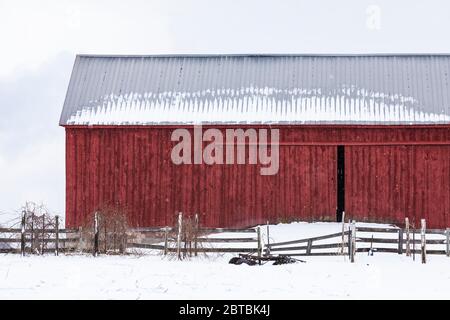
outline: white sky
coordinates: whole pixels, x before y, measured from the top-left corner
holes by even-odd
[[[57,125],[74,58],[75,53],[123,53],[136,54],[173,53],[423,53],[450,53],[450,1],[441,0],[413,1],[320,0],[316,1],[264,0],[179,0],[153,1],[133,0],[125,1],[87,0],[83,1],[53,0],[34,1],[12,0],[0,0],[0,223],[8,220],[2,212],[11,213],[19,209],[26,199],[45,203],[56,212],[64,214],[64,130]]]

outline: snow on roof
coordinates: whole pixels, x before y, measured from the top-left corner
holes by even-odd
[[[77,55],[60,121],[60,125],[146,125],[169,124],[256,124],[260,123],[275,124],[450,124],[450,55],[180,55],[158,56],[101,56]]]

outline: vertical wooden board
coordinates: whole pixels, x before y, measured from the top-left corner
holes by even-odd
[[[364,220],[370,221],[375,213],[376,204],[377,200],[376,194],[376,182],[375,184],[376,176],[375,170],[378,161],[377,152],[373,152],[373,148],[371,148],[366,156],[365,161],[367,162],[371,161],[375,161],[375,165],[368,165],[368,180],[367,187],[368,185],[367,192],[367,214]]]
[[[213,202],[214,206],[214,222],[213,220],[214,225],[220,225],[220,208],[223,206],[221,194],[222,192],[222,188],[221,184],[217,184],[215,190]],[[214,175],[214,183],[216,183],[216,181],[221,181],[222,179],[223,170],[223,166],[215,166]]]
[[[78,134],[75,139],[76,146],[75,153],[76,171],[76,175],[75,177],[77,185],[76,190],[75,211],[76,223],[82,223],[84,212],[83,207],[83,195],[85,191],[83,191],[85,187],[84,182],[84,170],[83,170],[85,163],[83,157],[85,153],[85,142],[84,137],[86,136],[82,133]]]
[[[210,166],[204,163],[198,167],[197,173],[200,184],[200,195],[199,202],[201,205],[202,210],[205,214],[206,220],[210,224],[214,223],[214,214],[211,210],[211,205],[210,201],[211,191],[210,186],[211,180],[210,174]]]
[[[284,153],[280,151],[280,159],[286,159],[286,163],[284,171],[280,169],[279,176],[280,181],[277,183],[284,186],[284,190],[281,191],[283,197],[286,204],[286,207],[282,213],[280,214],[282,219],[285,221],[291,220],[293,217],[292,215],[293,211],[293,196],[294,192],[292,182],[294,180],[293,171],[293,160],[292,147],[285,147],[281,149],[285,152]]]
[[[75,149],[76,144],[74,140],[75,140],[75,133],[72,131],[66,130],[66,158],[65,156],[66,164],[66,210],[65,223],[68,226],[72,226],[76,224],[76,211],[74,206],[76,199],[76,183],[75,179],[76,175]]]
[[[306,163],[305,173],[308,177],[309,197],[307,204],[308,208],[308,212],[307,219],[311,221],[315,221],[320,220],[320,206],[317,202],[317,206],[312,205],[316,203],[315,199],[319,199],[318,195],[318,174],[319,166],[316,146],[308,147],[309,158]],[[325,201],[322,198],[321,201]]]
[[[128,170],[129,174],[128,185],[127,184],[128,189],[127,191],[129,200],[133,205],[135,224],[141,227],[140,214],[140,209],[139,204],[136,199],[135,195],[138,191],[137,189],[142,181],[142,177],[136,175],[136,168],[138,160],[141,157],[138,151],[136,143],[136,138],[137,140],[135,129],[133,131],[130,136],[129,143],[130,143],[129,148],[130,148],[129,152],[131,155],[129,159],[129,166]],[[116,172],[116,168],[117,164],[115,164],[115,168],[113,168],[113,172]],[[117,185],[117,179],[114,179],[114,184]],[[114,188],[114,193],[117,192],[116,186]],[[114,145],[114,150],[115,148],[116,142]],[[113,198],[115,196],[113,193]]]
[[[259,196],[262,192],[263,185],[263,181],[261,180],[260,171],[260,167],[261,166],[257,165],[252,168],[251,174],[255,178],[253,179],[254,187],[252,191],[252,212],[254,216],[261,215],[263,211],[262,209],[262,205],[261,201],[259,201],[260,196]],[[266,218],[269,219],[269,217]]]
[[[171,131],[159,129],[154,131],[152,135],[152,146],[150,150],[151,151],[154,164],[153,191],[153,197],[151,200],[153,203],[151,214],[152,214],[152,221],[157,225],[159,221],[163,225],[175,226],[178,212],[176,204],[176,195],[180,187],[177,178],[180,174],[180,168],[170,160],[172,147],[176,143],[171,141]],[[161,141],[167,141],[169,146],[165,155],[159,153],[158,149]],[[165,166],[161,164],[167,157],[167,162]],[[165,210],[160,207],[161,202],[164,206]]]
[[[417,229],[420,224],[421,219],[423,218],[424,210],[425,187],[426,179],[425,181],[426,175],[426,169],[424,165],[425,156],[424,153],[424,148],[417,146],[415,149],[415,168],[414,168],[416,179],[416,184],[414,185],[415,189],[414,196],[414,200],[415,206],[414,204],[415,223]]]
[[[156,165],[155,182],[155,200],[156,210],[152,212],[152,224],[158,224],[163,223],[163,220],[168,220],[166,224],[175,226],[179,212],[183,211],[179,203],[177,195],[179,195],[182,185],[181,186],[183,176],[182,167],[172,163],[170,156],[170,152],[174,144],[170,139],[171,131],[160,129],[155,131],[155,144],[152,149],[156,154],[155,161],[157,161]],[[164,215],[168,218],[163,219]]]
[[[345,146],[345,210],[347,219],[354,219],[353,214],[356,210],[354,209],[358,208],[357,197],[356,198],[357,192],[357,185],[356,187],[357,180],[354,174],[358,171],[357,167],[359,162],[355,159],[356,153],[351,146]],[[349,170],[351,164],[352,166],[353,170]],[[354,199],[350,202],[349,199]]]
[[[356,194],[356,188],[355,184],[357,179],[353,176],[356,171],[357,162],[353,158],[355,157],[355,153],[351,146],[345,146],[345,211],[346,219],[353,218],[352,215],[357,204],[355,196]],[[348,170],[350,164],[353,164],[353,170]],[[349,200],[350,198],[354,199],[351,203]]]
[[[308,169],[307,162],[308,164],[308,149],[305,147],[299,147],[295,148],[296,152],[295,163],[296,161],[298,169],[297,174],[297,183],[299,187],[299,192],[297,195],[299,199],[298,205],[298,210],[296,213],[296,218],[303,220],[307,220],[309,213],[309,206],[308,202],[309,196],[309,176],[307,175]]]
[[[148,217],[151,213],[152,202],[151,195],[152,191],[155,187],[151,178],[152,171],[151,154],[148,150],[151,143],[151,138],[148,132],[145,132],[143,143],[143,152],[145,156],[143,160],[144,172],[141,173],[144,175],[144,181],[145,189],[143,197],[144,197],[144,221],[145,225],[149,224]],[[165,215],[161,217],[161,225],[165,226]]]
[[[92,157],[91,170],[91,175],[93,179],[92,183],[91,194],[92,200],[90,200],[94,203],[98,203],[99,202],[98,197],[99,199],[99,176],[98,172],[99,168],[99,153],[100,149],[99,132],[95,132],[92,136],[92,139],[91,143],[93,151],[91,157]]]
[[[132,151],[135,156],[132,157],[132,164],[130,170],[132,176],[130,188],[129,193],[130,191],[130,197],[132,202],[135,206],[135,212],[137,224],[142,227],[142,210],[141,199],[144,193],[140,189],[142,185],[143,181],[141,174],[140,175],[141,170],[139,167],[139,163],[142,156],[139,149],[139,136],[138,132],[133,134],[132,141],[132,147],[133,151]],[[117,184],[117,178],[116,181]]]
[[[364,171],[367,175],[367,184],[363,184],[360,180],[360,187],[362,187],[364,191],[364,195],[361,200],[363,204],[365,209],[364,208],[365,213],[362,220],[366,221],[370,221],[370,217],[373,215],[373,211],[374,207],[372,202],[373,196],[375,189],[374,183],[372,183],[374,176],[374,166],[371,165],[371,162],[377,159],[374,152],[373,153],[373,148],[367,148],[365,152],[359,152],[360,156],[362,160],[362,167]],[[345,169],[348,170],[348,168]]]
[[[148,182],[146,176],[148,169],[146,165],[146,158],[147,156],[146,145],[148,145],[142,131],[138,133],[139,138],[137,142],[138,144],[138,154],[142,155],[141,157],[137,157],[137,168],[135,172],[136,175],[141,177],[140,180],[138,192],[135,193],[135,198],[139,202],[140,216],[140,221],[142,225],[146,225],[146,203],[147,193],[149,189]]]
[[[68,221],[72,220],[74,224],[80,224],[80,212],[78,209],[77,204],[80,197],[80,191],[81,193],[80,187],[81,187],[79,175],[80,175],[80,170],[81,162],[78,158],[77,151],[80,151],[81,146],[80,143],[81,139],[79,139],[80,134],[78,132],[74,132],[72,141],[73,145],[73,154],[72,165],[74,169],[72,178],[73,180],[73,199],[72,208],[73,212],[71,214],[72,219],[67,219]]]
[[[238,211],[240,215],[244,215],[248,220],[256,220],[261,221],[256,217],[255,217],[254,213],[249,210],[249,200],[247,197],[247,193],[251,186],[251,181],[253,177],[251,175],[250,165],[242,165],[238,167],[239,171],[240,180],[238,183],[239,188],[238,191],[239,207]]]
[[[395,203],[397,195],[395,188],[396,180],[395,171],[397,164],[394,159],[396,152],[396,146],[383,146],[383,148],[385,155],[382,159],[383,166],[387,172],[384,176],[385,182],[381,185],[384,187],[383,192],[384,195],[387,195],[387,198],[383,205],[382,211],[386,221],[391,222],[395,221],[393,219],[395,207]],[[379,211],[376,206],[374,209],[374,216]],[[376,147],[374,152],[377,152]],[[371,147],[372,149],[375,147]]]
[[[441,187],[440,191],[440,196],[443,200],[441,204],[443,208],[442,213],[440,219],[440,224],[448,226],[450,225],[448,218],[450,214],[450,147],[441,149],[440,158],[439,160],[441,164],[441,169],[435,173],[438,175],[437,179],[442,187]],[[432,224],[431,227],[435,227]]]
[[[305,218],[309,221],[313,221],[318,220],[314,213],[314,209],[311,205],[314,201],[315,197],[316,181],[316,174],[317,166],[315,152],[315,147],[310,147],[305,150],[308,156],[304,163],[305,167],[305,174],[304,178],[307,184],[308,193],[308,197],[305,202],[308,209],[307,210]]]
[[[215,183],[212,179],[211,173],[212,166],[205,163],[198,168],[202,171],[194,177],[198,179],[202,177],[200,185],[201,186],[202,198],[200,201],[204,203],[204,211],[206,216],[206,221],[211,224],[214,222],[214,214],[212,206],[212,199],[213,188],[216,187]]]
[[[443,185],[446,185],[447,189],[444,193],[444,198],[446,199],[446,203],[445,220],[442,225],[449,226],[450,226],[450,182],[449,184],[445,184],[445,182],[450,181],[450,146],[449,146],[445,149],[443,157],[447,160],[445,161],[444,159],[444,164],[445,168],[444,172],[442,176],[443,182],[442,180]]]
[[[240,189],[242,178],[240,175],[240,167],[243,165],[233,165],[232,168],[233,176],[232,174],[232,179],[226,182],[227,184],[231,184],[233,192],[232,193],[232,205],[231,209],[228,213],[229,217],[228,221],[229,225],[234,225],[242,223],[246,223],[250,220],[249,217],[241,212],[240,193]]]

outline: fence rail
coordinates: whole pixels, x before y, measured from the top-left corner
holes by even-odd
[[[243,252],[248,253],[255,252],[258,250],[255,248],[197,248],[196,251],[198,253],[239,253]],[[179,251],[176,247],[167,247],[167,248],[163,245],[152,244],[138,243],[129,243],[129,248],[141,248],[159,250],[163,251],[164,249],[168,252],[172,252],[174,253]],[[180,251],[183,253],[190,253],[189,249],[185,248],[181,248]]]
[[[398,253],[398,249],[396,248],[371,248],[373,249],[367,248],[357,248],[356,251],[359,252],[363,252],[367,253],[371,250],[376,252],[391,253]],[[446,255],[446,251],[444,250],[435,250],[427,249],[426,252],[427,254],[440,255]],[[421,254],[422,251],[419,249],[415,249],[417,250],[411,250],[411,253]]]
[[[374,238],[357,237],[355,242],[372,243],[384,243],[388,244],[389,243],[394,244],[398,244],[399,243],[399,239],[376,238]],[[440,240],[434,239],[426,239],[426,244],[446,244],[446,240],[444,239],[438,239]],[[413,243],[420,244],[422,240],[410,240],[411,245]]]
[[[420,254],[425,257],[426,254],[450,256],[450,229],[410,229],[408,224],[406,228],[358,227],[357,228],[354,221],[348,224],[348,230],[342,226],[342,232],[308,238],[272,243],[265,246],[267,251],[280,253],[280,255],[299,256],[319,256],[342,255],[349,255],[352,261],[354,261],[354,254],[364,252],[376,252],[405,254]],[[316,244],[313,242],[334,238],[341,238],[336,242]],[[438,239],[433,239],[427,238],[427,235],[439,235],[445,237]],[[427,245],[440,245],[445,247],[445,249],[428,248]],[[357,243],[362,244],[370,244],[370,247],[358,247]],[[373,236],[373,234],[384,234],[388,237],[381,237],[381,235]],[[327,251],[323,249],[334,249],[334,251]],[[367,236],[368,233],[372,233],[372,237]],[[294,244],[306,244],[296,246]],[[317,250],[323,250],[318,253]]]
[[[375,228],[369,227],[356,227],[356,231],[363,232],[384,233],[398,233],[400,229],[401,230],[405,233],[405,229],[399,228],[379,228],[373,227]],[[446,229],[427,229],[426,232],[428,234],[438,234],[445,235],[446,233]],[[411,233],[420,234],[420,229],[416,229],[414,230],[410,229],[409,234],[413,234]]]
[[[29,243],[33,242],[40,243],[54,243],[58,242],[62,243],[67,242],[77,242],[80,240],[77,238],[64,238],[56,239],[52,238],[40,239],[31,239],[29,238],[24,242]],[[0,243],[21,243],[22,240],[19,238],[0,238]]]
[[[270,250],[271,252],[280,251],[291,251],[304,250],[323,249],[340,248],[342,247],[342,243],[333,243],[331,244],[323,244],[307,246],[286,247],[276,248],[271,248]],[[345,241],[344,246],[348,246],[348,245],[347,241],[346,243]]]
[[[57,229],[59,230],[53,229],[45,229],[35,228],[33,229],[27,229],[26,228],[25,233],[37,232],[54,233],[76,233],[80,231],[77,229]],[[20,233],[22,232],[22,228],[0,228],[0,233]]]
[[[160,250],[165,254],[172,253],[176,253],[180,256],[191,255],[196,255],[199,253],[253,253],[255,252],[261,254],[262,249],[259,228],[212,228],[198,227],[195,231],[195,236],[191,239],[185,239],[183,232],[180,228],[172,227],[151,227],[149,228],[131,228],[130,232],[138,233],[144,236],[143,242],[130,242],[127,244],[129,248],[138,248]],[[223,237],[213,236],[220,233],[245,234],[250,234],[247,236]],[[232,244],[238,245],[246,243],[247,247],[242,246],[234,247],[223,247]],[[222,245],[217,248],[213,245]],[[181,215],[180,224],[183,220]],[[168,236],[170,232],[173,236]]]
[[[343,234],[342,232],[338,232],[340,233],[335,233],[327,235],[314,237],[310,238],[307,238],[296,240],[281,242],[274,243],[270,243],[267,247],[272,248],[276,246],[279,246],[291,244],[305,243],[311,241],[316,241],[328,239],[342,236]],[[345,234],[344,235],[348,235],[349,231],[347,231],[343,233]]]
[[[256,229],[250,228],[209,228],[199,227],[198,231],[204,233],[257,233]],[[177,229],[173,227],[167,227],[146,227],[130,228],[129,231],[132,232],[146,233],[165,232],[166,230],[169,232],[173,231],[177,231]]]

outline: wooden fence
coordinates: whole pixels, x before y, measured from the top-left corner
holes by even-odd
[[[21,228],[0,228],[0,234],[10,235],[0,237],[0,244],[12,245],[10,248],[0,247],[0,253],[54,253],[74,251],[80,240],[78,229],[45,229],[47,230],[37,229],[32,230],[26,229],[23,233]],[[251,234],[247,237],[216,237],[202,236],[195,239],[193,247],[186,247],[182,246],[180,249],[181,253],[195,254],[200,253],[214,252],[218,253],[237,252],[257,253],[261,247],[258,243],[257,230],[253,229],[220,229],[200,228],[202,234],[208,233],[212,234],[219,233],[236,233]],[[171,230],[171,228],[162,227],[160,228],[138,228],[130,229],[130,233],[144,234],[145,238],[143,242],[127,242],[127,248],[142,248],[160,250],[166,253],[177,251],[177,239],[172,237],[165,238],[160,236]],[[236,247],[216,247],[211,244],[217,245],[224,244],[251,244],[247,247],[240,246]],[[37,232],[45,232],[45,236],[38,238],[30,235]],[[38,252],[32,252],[32,247],[39,247]],[[98,250],[94,250],[97,256]]]
[[[397,228],[377,228],[357,227],[356,230],[358,233],[356,236],[356,242],[377,245],[371,249],[377,252],[396,253],[400,254],[407,253],[422,253],[421,245],[423,240],[421,238],[422,230],[409,230],[409,236],[405,229]],[[427,229],[425,232],[425,245],[442,245],[446,248],[439,250],[426,248],[426,254],[437,254],[449,256],[449,241],[450,229]],[[382,233],[392,235],[391,237],[373,237],[368,236],[368,233]],[[358,252],[366,252],[370,251],[371,247],[362,247],[355,250]],[[441,239],[429,239],[429,235],[442,235]],[[390,243],[390,247],[386,246]]]
[[[348,223],[348,228],[343,227],[341,232],[320,236],[267,244],[265,247],[265,252],[275,252],[281,255],[298,256],[319,256],[342,255],[348,255],[351,262],[354,262],[355,254],[365,252],[370,254],[375,252],[394,253],[410,255],[420,254],[423,263],[426,263],[426,255],[429,254],[450,256],[450,228],[444,229],[426,229],[426,225],[425,220],[421,220],[421,229],[410,229],[408,219],[406,219],[406,227],[402,228],[356,227],[355,221]],[[441,245],[441,249],[428,248],[429,246]],[[320,241],[325,241],[328,243],[316,243]],[[325,240],[336,239],[333,241],[327,241]],[[432,240],[430,236],[436,237]],[[436,239],[437,235],[441,238]]]
[[[207,253],[211,252],[220,253],[254,253],[261,254],[262,245],[261,247],[260,232],[256,229],[250,228],[238,229],[216,228],[199,228],[198,231],[201,236],[193,238],[192,241],[178,240],[178,237],[173,236],[169,236],[169,232],[173,232],[177,235],[175,228],[165,227],[160,228],[135,228],[130,231],[136,233],[140,233],[145,236],[144,240],[139,242],[128,242],[128,248],[142,248],[160,250],[166,254],[176,252],[183,254],[196,255],[199,253]],[[249,234],[249,236],[223,237],[210,237],[212,235],[222,233],[234,233]],[[242,245],[237,247],[228,247],[219,246],[226,244]],[[247,244],[246,248],[241,244]],[[219,247],[213,246],[218,244]]]
[[[267,252],[293,252],[286,255],[295,256],[322,256],[344,254],[345,252],[345,248],[348,247],[349,243],[345,238],[343,242],[341,238],[349,235],[349,231],[345,231],[343,232],[335,233],[327,235],[282,242],[272,243],[265,246]],[[333,243],[319,244],[313,244],[316,242],[335,238],[339,238],[341,240]],[[335,249],[335,251],[329,252],[312,252],[313,250],[317,250],[320,249]],[[304,244],[299,246],[293,246],[291,245]],[[280,253],[284,255],[286,254]]]
[[[129,230],[134,233],[139,233],[145,235],[144,240],[128,243],[128,247],[133,248],[140,248],[161,250],[165,256],[170,253],[176,253],[179,260],[187,256],[197,255],[201,253],[255,253],[260,256],[262,255],[261,233],[259,227],[255,228],[232,229],[228,228],[203,228],[199,226],[199,222],[198,215],[195,215],[189,231],[183,229],[187,226],[183,224],[183,214],[179,213],[177,227],[152,228],[137,228]],[[225,237],[211,237],[211,235],[219,233],[239,233],[244,234],[247,236]],[[240,245],[230,247],[229,244]],[[248,246],[241,246],[245,243]]]
[[[450,257],[450,228],[444,229],[426,229],[426,221],[422,220],[420,229],[410,228],[409,221],[405,218],[405,228],[357,227],[354,221],[342,225],[342,231],[330,234],[281,242],[267,243],[263,248],[260,227],[239,229],[221,228],[200,228],[196,217],[192,237],[187,238],[186,232],[183,228],[183,217],[180,212],[177,227],[165,227],[131,228],[127,232],[136,236],[126,243],[126,248],[138,248],[160,250],[163,254],[176,253],[179,259],[200,253],[251,253],[260,257],[274,254],[294,256],[315,256],[348,255],[353,263],[356,254],[365,252],[371,254],[375,252],[394,253],[410,255],[420,254],[423,263],[425,263],[427,254],[446,255]],[[57,216],[55,228],[47,229],[26,229],[23,216],[21,228],[0,228],[0,253],[38,253],[42,254],[50,252],[55,253],[73,251],[81,239],[81,232],[77,229],[60,229]],[[96,214],[93,227],[93,256],[97,255],[99,251],[98,244],[99,240],[98,219]],[[267,238],[269,239],[269,226],[267,226]],[[440,245],[439,249],[429,247]],[[227,236],[215,236],[227,233]],[[11,245],[16,247],[7,247]]]
[[[0,228],[0,234],[9,235],[0,237],[0,243],[4,244],[0,249],[0,253],[20,253],[23,255],[26,253],[35,253],[31,251],[37,247],[38,253],[47,253],[51,252],[57,255],[61,252],[73,251],[77,242],[80,241],[77,234],[79,230],[73,229],[34,229],[4,228]],[[31,234],[39,233],[43,235],[42,237],[32,237]]]
[[[157,227],[133,228],[126,230],[130,240],[126,244],[126,248],[139,248],[160,250],[165,254],[177,252],[179,257],[193,254],[214,252],[219,253],[233,252],[262,254],[260,232],[259,228],[232,229],[228,228],[202,228],[197,225],[195,236],[187,242],[181,229],[182,215],[180,213],[180,224],[178,228],[168,227]],[[40,254],[65,252],[74,251],[81,240],[81,229],[58,229],[58,217],[55,228],[41,229],[35,228],[31,229],[26,227],[24,215],[22,217],[21,228],[0,228],[0,253],[19,253],[23,255],[27,253]],[[92,231],[92,252],[95,257],[99,254],[99,217],[95,213]],[[223,233],[235,233],[236,237],[217,237],[214,235]]]

